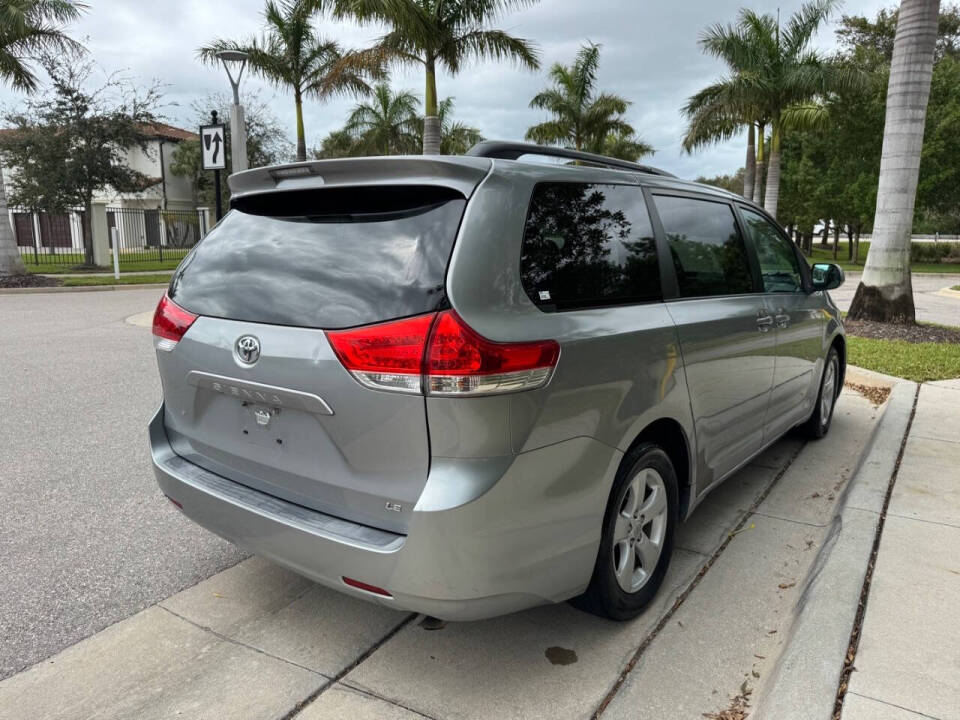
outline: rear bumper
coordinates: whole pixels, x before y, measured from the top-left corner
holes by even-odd
[[[593,570],[606,500],[622,453],[590,438],[578,438],[516,456],[504,464],[504,473],[492,486],[465,484],[457,489],[456,463],[436,463],[443,471],[432,472],[405,536],[360,525],[292,504],[209,472],[175,455],[166,438],[162,406],[149,425],[154,471],[163,494],[177,502],[188,517],[231,542],[334,589],[395,608],[428,614],[448,620],[476,620],[572,597],[584,591]],[[386,598],[345,585],[343,576],[388,590],[394,597]]]

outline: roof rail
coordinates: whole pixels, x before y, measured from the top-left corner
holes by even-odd
[[[574,160],[610,168],[635,171],[669,177],[676,177],[669,172],[653,167],[597,154],[562,148],[525,143],[497,141],[483,141],[473,146],[465,154],[469,156],[499,159],[515,160],[524,155],[536,155]]]

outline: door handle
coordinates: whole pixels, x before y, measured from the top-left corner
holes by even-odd
[[[768,314],[758,313],[757,320],[756,319],[758,330],[763,333],[769,332],[774,323],[774,318]]]
[[[775,317],[776,323],[779,328],[787,328],[790,324],[790,315],[786,313],[782,308],[779,308]]]

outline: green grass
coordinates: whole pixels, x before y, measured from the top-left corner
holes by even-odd
[[[92,269],[75,267],[84,263],[84,257],[82,253],[60,254],[40,258],[45,262],[33,263],[34,255],[25,255],[22,258],[29,273],[56,274],[86,272],[103,272],[112,270],[112,266]],[[171,270],[175,269],[188,250],[184,249],[164,249],[162,262],[158,257],[151,259],[125,260],[121,254],[120,268],[121,272],[141,272]],[[55,262],[46,262],[46,260],[55,260]]]
[[[855,264],[847,261],[848,253],[848,242],[840,242],[836,262],[846,271],[852,271],[859,272],[863,270],[863,265],[870,247],[870,242],[861,240],[859,252],[859,263]],[[951,274],[960,274],[960,265],[952,263],[911,263],[912,272],[924,273]],[[812,255],[807,260],[812,264],[818,262],[834,262],[832,244],[827,249],[821,246],[819,240],[814,238]]]
[[[885,340],[848,336],[848,360],[850,364],[878,372],[899,377],[918,382],[948,379],[960,377],[960,344],[946,343],[912,343],[900,340]]]
[[[958,291],[960,291],[960,285],[956,285],[951,288],[951,290]]]
[[[161,274],[139,275],[123,275],[117,280],[112,276],[67,277],[63,279],[63,286],[68,287],[115,285],[131,285],[161,283],[168,283],[171,277],[171,273],[159,273]]]

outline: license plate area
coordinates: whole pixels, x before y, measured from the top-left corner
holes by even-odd
[[[238,418],[238,433],[243,439],[252,444],[267,448],[280,449],[285,448],[289,441],[290,434],[287,430],[291,421],[290,414],[298,414],[291,410],[270,405],[240,400]]]

